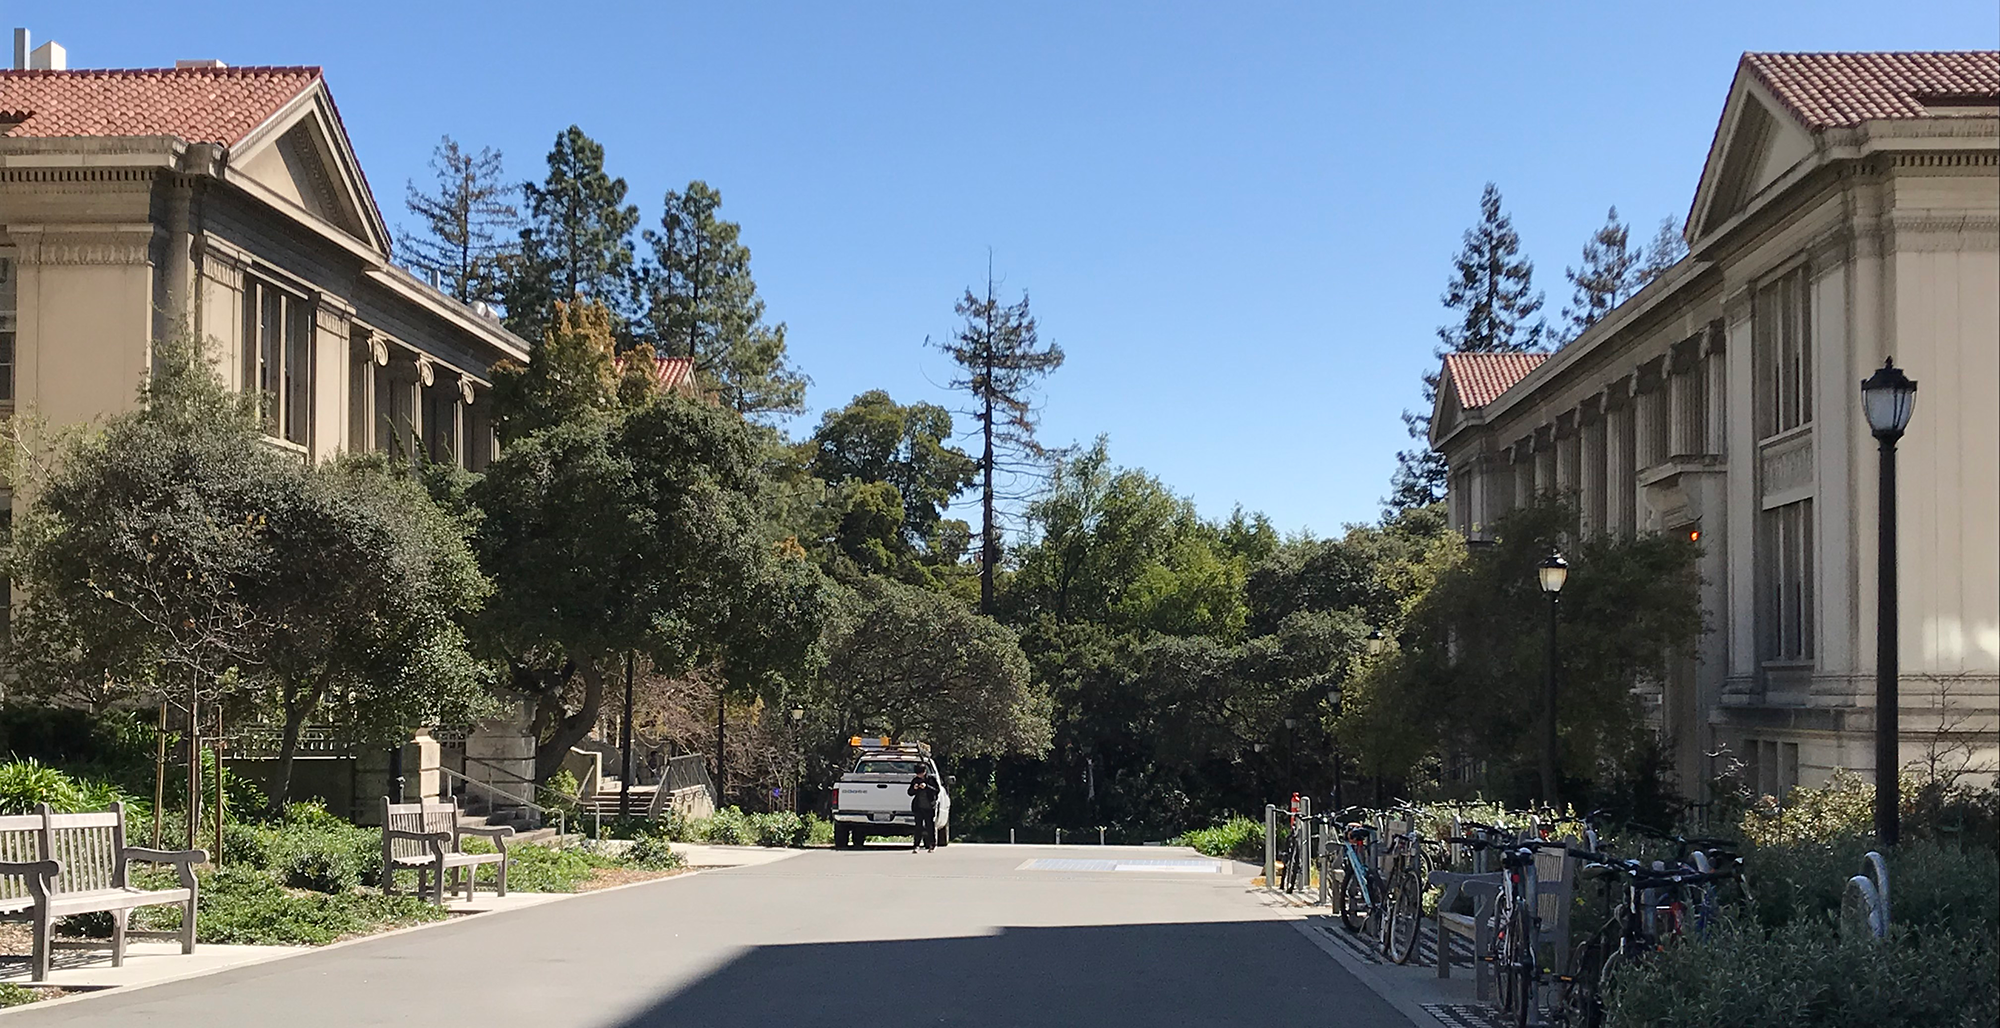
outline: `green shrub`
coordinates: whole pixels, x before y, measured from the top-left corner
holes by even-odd
[[[389,896],[366,892],[328,893],[287,891],[270,874],[247,867],[202,872],[198,903],[197,942],[206,944],[271,945],[322,945],[345,937],[444,919],[446,912],[411,895]],[[176,929],[181,921],[179,908],[144,908],[134,916],[138,927],[164,931]]]
[[[1188,832],[1173,840],[1174,844],[1188,846],[1206,855],[1217,857],[1227,857],[1254,862],[1262,860],[1265,829],[1262,823],[1245,817],[1235,816],[1217,825]]]
[[[829,820],[823,819],[814,814],[807,814],[806,819],[808,828],[805,846],[830,847],[834,839],[834,824]]]
[[[756,813],[750,816],[751,833],[756,845],[778,848],[795,848],[804,845],[808,831],[807,823],[798,814],[788,811]]]
[[[578,848],[553,848],[536,843],[509,846],[508,880],[510,891],[571,893],[598,868],[622,866],[616,858]],[[487,886],[497,882],[497,868],[487,865],[475,869],[477,883]],[[473,838],[464,841],[467,852],[493,852],[494,848],[483,839]]]
[[[623,858],[632,865],[649,870],[672,870],[683,866],[685,862],[682,855],[672,850],[667,839],[652,834],[640,834],[633,840],[633,844]]]
[[[583,830],[584,824],[583,812],[579,799],[581,787],[580,782],[572,772],[564,769],[558,771],[544,784],[536,798],[538,803],[550,811],[549,817],[552,822],[555,813],[560,812],[564,817],[568,831],[579,832]]]
[[[1920,932],[1994,930],[2000,923],[2000,860],[1993,852],[1978,848],[1966,849],[1919,840],[1905,842],[1888,855],[1893,922]],[[1751,847],[1744,854],[1753,900],[1751,908],[1756,923],[1770,930],[1801,921],[1816,921],[1839,912],[1850,878],[1863,872],[1864,854],[1873,847],[1869,841],[1853,836],[1821,841],[1806,841]]]
[[[747,845],[756,842],[756,831],[748,815],[735,806],[729,806],[717,811],[705,821],[703,837],[707,842],[724,845]]]
[[[36,991],[11,982],[0,982],[0,1008],[19,1006],[35,1002],[41,997]]]
[[[317,804],[289,804],[274,821],[259,825],[233,824],[225,825],[223,858],[226,866],[245,866],[264,871],[288,887],[331,893],[346,892],[358,884],[376,884],[380,871],[380,830],[355,826],[331,814]]]
[[[1998,954],[1991,933],[1919,935],[1896,929],[1888,940],[1836,932],[1831,919],[1811,917],[1769,932],[1754,924],[1729,922],[1705,939],[1672,946],[1621,972],[1612,983],[1607,1005],[1607,1028],[1648,1028],[1686,1025],[1707,1028],[1767,1028],[1771,1026],[1848,1026],[1871,1028],[1928,1028],[2000,1024],[2000,983],[1993,971]]]

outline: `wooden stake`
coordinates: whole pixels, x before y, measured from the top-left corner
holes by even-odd
[[[225,806],[223,771],[223,755],[225,747],[222,709],[219,704],[216,708],[216,720],[217,724],[213,747],[216,762],[214,814],[215,848],[211,860],[218,869],[222,866]]]
[[[162,849],[163,837],[164,785],[167,761],[168,703],[163,699],[160,705],[158,724],[156,766],[156,782],[152,842],[152,849]]]

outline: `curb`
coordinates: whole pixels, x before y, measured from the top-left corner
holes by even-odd
[[[298,948],[257,957],[234,965],[200,970],[139,984],[86,989],[52,1000],[38,1001],[0,1009],[0,1017],[23,1012],[49,1009],[106,996],[128,994],[149,988],[199,979],[229,972],[332,951],[348,947],[469,922],[488,916],[502,916],[553,905],[562,902],[696,877],[703,873],[731,869],[727,867],[698,867],[678,874],[583,892],[546,894],[557,898],[529,906],[506,910],[478,911],[444,919],[338,941],[321,946]]]

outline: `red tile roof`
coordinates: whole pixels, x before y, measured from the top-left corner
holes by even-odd
[[[668,357],[655,357],[654,368],[654,377],[663,391],[694,395],[696,390],[693,359],[689,357]],[[613,358],[614,368],[622,374],[626,362],[624,356],[620,355]]]
[[[0,136],[29,137],[168,135],[188,141],[235,145],[321,78],[317,67],[238,67],[210,68],[47,71],[0,70],[0,113]]]
[[[1814,129],[1854,125],[1866,120],[1927,117],[1926,100],[1949,99],[2000,102],[2000,51],[1945,52],[1745,53],[1741,63],[1808,127]]]
[[[1443,356],[1445,374],[1453,384],[1460,405],[1468,410],[1485,406],[1524,378],[1551,355],[1544,353],[1497,352],[1477,352],[1473,353],[1450,353]]]

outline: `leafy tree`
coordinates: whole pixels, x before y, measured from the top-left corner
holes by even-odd
[[[1480,199],[1480,222],[1466,231],[1441,303],[1459,314],[1458,322],[1438,328],[1438,356],[1453,352],[1521,352],[1539,348],[1545,331],[1542,321],[1528,322],[1543,307],[1543,294],[1532,289],[1533,263],[1520,254],[1520,241],[1495,184],[1487,183]],[[1430,449],[1428,437],[1440,374],[1435,367],[1424,374],[1421,410],[1404,412],[1403,421],[1418,447],[1400,453],[1388,506],[1391,511],[1409,510],[1443,500],[1447,472],[1442,456]]]
[[[26,596],[14,614],[7,662],[22,691],[100,704],[155,691],[175,697],[185,711],[189,696],[207,703],[236,688],[241,671],[261,666],[263,641],[274,626],[273,612],[257,608],[245,586],[268,572],[267,515],[298,496],[298,467],[264,444],[253,400],[225,392],[193,339],[175,338],[159,344],[138,410],[110,418],[100,432],[73,435],[58,446],[49,464],[20,469],[11,485],[34,498],[15,525],[8,557],[8,574]],[[33,450],[36,441],[16,436],[17,450]]]
[[[825,604],[822,580],[796,545],[775,548],[763,539],[756,504],[757,451],[752,435],[737,415],[701,401],[665,395],[641,407],[568,420],[516,440],[471,490],[470,498],[484,514],[475,545],[497,588],[479,623],[481,638],[509,668],[509,687],[534,703],[538,779],[554,775],[568,749],[596,725],[606,678],[627,652],[642,653],[659,672],[673,676],[697,667],[717,669],[734,690],[769,691],[809,673]]]
[[[273,573],[247,584],[251,604],[274,615],[256,683],[280,728],[278,764],[270,795],[277,806],[289,800],[291,775],[303,726],[330,709],[355,729],[356,742],[392,742],[417,724],[466,723],[480,711],[486,697],[484,668],[469,654],[461,623],[483,600],[489,589],[466,540],[467,524],[439,508],[414,475],[377,454],[366,453],[308,469],[296,500],[264,518]]]
[[[518,188],[503,181],[502,154],[487,147],[470,154],[448,135],[441,140],[430,162],[436,181],[435,192],[422,191],[412,181],[406,184],[406,206],[422,225],[422,234],[406,234],[401,242],[402,260],[414,269],[439,274],[446,292],[464,303],[500,301],[504,258],[521,216],[508,199]]]
[[[25,691],[64,699],[90,693],[98,703],[157,691],[187,708],[223,702],[237,713],[265,717],[282,725],[278,801],[283,801],[301,727],[335,700],[363,741],[386,740],[409,724],[475,708],[482,688],[457,623],[485,591],[458,521],[435,506],[415,480],[371,456],[307,467],[267,446],[249,400],[229,394],[192,341],[161,342],[139,409],[110,419],[101,432],[74,437],[40,482],[9,553],[9,570],[28,595],[15,622],[8,663]]]
[[[846,406],[826,413],[811,440],[810,473],[829,483],[879,483],[893,487],[900,510],[895,529],[911,548],[935,550],[942,513],[975,479],[977,462],[950,443],[954,427],[949,411],[928,403],[898,404],[884,391],[871,390],[858,396]]]
[[[691,357],[703,385],[742,415],[802,412],[807,379],[786,362],[785,325],[764,323],[764,307],[749,269],[750,250],[740,242],[740,225],[717,218],[721,194],[702,181],[693,181],[684,192],[667,191],[660,228],[644,233],[653,253],[653,265],[648,270],[649,332],[665,355]]]
[[[1574,288],[1573,298],[1563,312],[1564,324],[1561,339],[1564,344],[1578,337],[1631,295],[1643,282],[1637,278],[1642,254],[1629,246],[1629,227],[1619,220],[1616,207],[1608,210],[1606,223],[1597,230],[1583,248],[1581,268],[1566,268],[1565,274]]]
[[[1352,690],[1342,728],[1372,770],[1398,777],[1443,752],[1488,768],[1483,787],[1514,802],[1530,798],[1539,748],[1547,603],[1532,571],[1552,547],[1562,543],[1572,571],[1561,597],[1560,730],[1563,778],[1571,782],[1601,780],[1647,743],[1634,690],[1643,684],[1664,681],[1670,660],[1690,652],[1702,629],[1696,544],[1672,535],[1578,537],[1574,511],[1557,501],[1513,511],[1498,524],[1493,546],[1444,552],[1431,587],[1406,591],[1412,597],[1389,656],[1372,664]],[[1563,796],[1577,800],[1576,790],[1564,786]]]
[[[1634,269],[1634,282],[1630,290],[1635,293],[1674,265],[1688,253],[1687,243],[1678,220],[1670,216],[1662,219],[1654,238],[1646,247],[1643,262]]]
[[[1001,550],[998,510],[1001,471],[1015,476],[1035,469],[1049,452],[1036,439],[1038,420],[1031,394],[1037,380],[1060,367],[1065,357],[1058,344],[1041,345],[1026,293],[1016,304],[1002,304],[997,298],[990,273],[983,297],[968,289],[954,308],[965,322],[950,339],[937,345],[961,370],[949,387],[966,392],[973,402],[969,415],[976,421],[982,445],[978,465],[982,524],[980,534],[980,611],[989,615],[995,610],[997,573]]]
[[[949,596],[879,578],[867,578],[850,589],[829,632],[828,661],[820,679],[824,705],[837,713],[840,732],[880,730],[894,738],[922,738],[957,759],[994,754],[1042,754],[1050,742],[1048,695],[1031,683],[1029,668],[1013,632],[992,619],[975,613]]]
[[[548,173],[542,184],[526,183],[522,187],[527,207],[527,226],[520,231],[518,248],[508,258],[502,292],[508,327],[526,339],[541,339],[554,317],[555,304],[582,298],[594,301],[611,312],[620,338],[629,333],[634,258],[631,235],[639,220],[638,208],[626,204],[627,183],[604,172],[604,149],[574,124],[558,135],[547,159]]]
[[[593,301],[579,299],[554,303],[546,329],[526,366],[507,360],[493,367],[496,429],[503,443],[509,443],[535,432],[608,411],[621,402],[624,383],[614,361],[614,317],[606,307]],[[643,366],[637,361],[629,361],[628,367]]]

